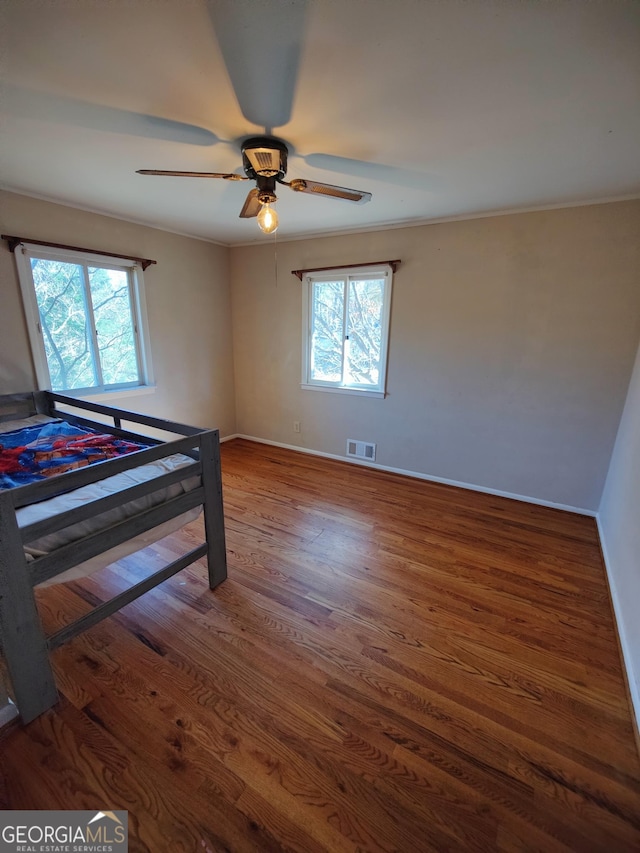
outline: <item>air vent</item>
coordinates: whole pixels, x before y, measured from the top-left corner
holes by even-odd
[[[376,451],[376,444],[368,442],[353,440],[349,439],[347,442],[347,448],[346,455],[352,457],[371,461],[375,461]]]

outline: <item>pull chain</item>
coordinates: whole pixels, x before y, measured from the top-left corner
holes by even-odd
[[[275,283],[276,289],[278,286],[278,269],[277,246],[277,229],[274,233],[274,267]]]

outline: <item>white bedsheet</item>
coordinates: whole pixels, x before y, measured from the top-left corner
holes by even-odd
[[[40,424],[45,424],[60,420],[46,415],[34,415],[24,419],[10,421],[0,422],[0,434],[25,428]]]
[[[53,498],[18,509],[16,515],[20,527],[42,520],[178,469],[192,463],[193,459],[181,454],[174,454],[164,458],[121,473]],[[103,529],[146,509],[156,506],[170,499],[192,490],[200,485],[200,476],[191,476],[168,487],[159,489],[143,497],[34,541],[24,547],[27,560],[46,554],[62,546]],[[202,507],[195,508],[64,572],[40,585],[45,586],[86,576],[135,551],[145,547],[198,517]]]

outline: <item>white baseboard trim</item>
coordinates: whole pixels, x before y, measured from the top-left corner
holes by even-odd
[[[221,444],[231,440],[234,439],[242,437],[238,434],[231,434],[226,436],[219,439],[219,443]]]
[[[244,434],[234,434],[221,439],[221,442],[237,438],[273,446],[369,468],[419,479],[506,498],[596,518],[597,512],[590,510],[499,490],[483,487],[477,485],[426,474],[419,472],[382,465],[368,461],[358,460],[349,457],[331,454],[313,449],[283,443]]]
[[[599,536],[615,618],[617,633],[619,640],[629,693],[637,743],[640,751],[640,691],[639,687],[640,677],[636,678],[635,674],[633,657],[626,637],[620,602],[615,583],[614,574],[609,555],[606,541],[600,519],[599,513],[596,517]]]

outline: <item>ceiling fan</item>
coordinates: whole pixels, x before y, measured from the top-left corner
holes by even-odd
[[[288,182],[284,180],[287,170],[288,148],[284,142],[274,137],[265,136],[249,138],[241,146],[244,175],[221,173],[158,170],[146,169],[137,170],[138,174],[185,177],[214,178],[232,181],[255,180],[256,186],[247,196],[239,216],[243,218],[257,217],[258,225],[264,233],[273,233],[278,226],[278,217],[276,211],[270,207],[277,201],[276,184],[286,186],[294,191],[320,195],[361,204],[368,202],[372,198],[371,193],[318,182],[306,179],[293,179]]]

